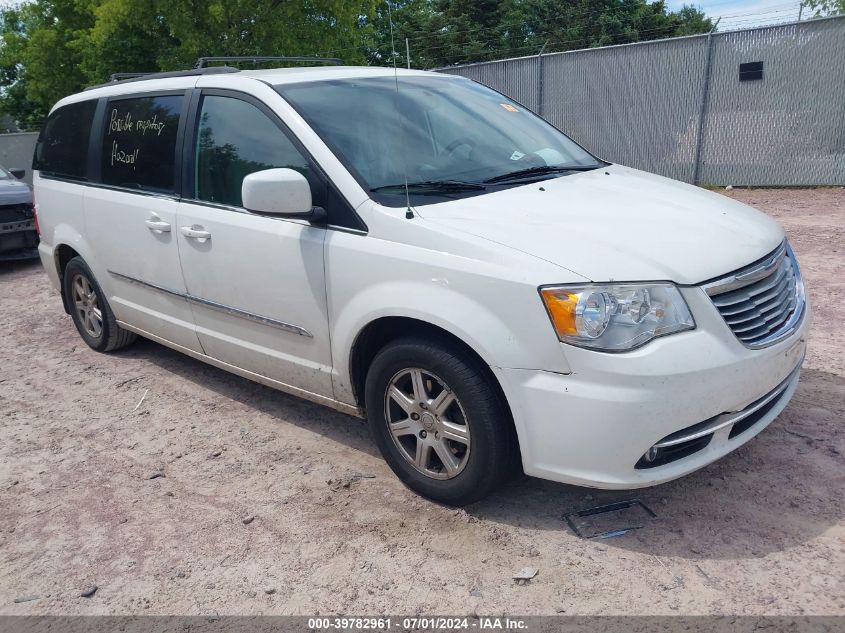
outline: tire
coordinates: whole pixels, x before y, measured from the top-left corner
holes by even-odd
[[[384,459],[402,482],[420,495],[447,505],[462,506],[482,499],[503,483],[512,471],[516,444],[510,417],[498,393],[475,360],[444,342],[410,337],[393,341],[379,351],[369,367],[365,389],[365,401],[371,430]],[[425,398],[417,396],[421,390]]]
[[[63,275],[63,291],[75,325],[79,333],[88,346],[99,352],[111,352],[126,346],[135,341],[137,335],[119,326],[102,290],[90,269],[81,257],[76,256],[68,262]]]

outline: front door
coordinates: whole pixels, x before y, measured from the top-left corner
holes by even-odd
[[[241,205],[241,187],[244,176],[259,170],[280,167],[296,168],[314,183],[315,176],[307,160],[286,134],[282,125],[269,110],[249,97],[215,91],[200,95],[195,128],[187,137],[193,157],[192,189],[180,205],[175,228],[184,278],[193,311],[197,334],[207,356],[314,394],[331,397],[331,362],[323,256],[325,229],[306,222],[252,214]]]
[[[201,351],[180,267],[177,238],[177,213],[178,205],[176,170],[180,117],[187,100],[183,92],[110,99],[99,127],[101,131],[100,186],[87,187],[84,196],[86,234],[96,258],[93,268],[113,310],[119,320],[193,351]]]

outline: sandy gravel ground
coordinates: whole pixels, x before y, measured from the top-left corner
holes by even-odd
[[[845,335],[841,313],[845,298],[845,188],[799,191],[733,191],[732,196],[762,208],[783,222],[802,263],[816,314],[799,390],[785,412],[760,436],[722,461],[682,480],[638,492],[599,492],[523,478],[489,499],[465,510],[443,508],[419,498],[402,486],[378,456],[362,422],[240,379],[145,340],[115,355],[96,354],[83,344],[38,264],[2,265],[0,276],[0,614],[313,614],[318,613],[393,614],[631,614],[845,614]],[[563,513],[638,496],[659,515],[642,531],[598,542],[578,539],[561,520]],[[511,576],[525,565],[540,569],[531,584],[517,586]],[[99,588],[91,598],[79,597],[92,584]]]

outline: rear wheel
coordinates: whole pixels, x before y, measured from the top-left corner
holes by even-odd
[[[473,359],[444,343],[408,338],[390,343],[377,354],[370,367],[366,383],[366,403],[371,430],[384,457],[394,472],[408,487],[422,495],[449,505],[465,505],[481,499],[500,485],[512,470],[513,443],[510,419],[497,393],[483,370]]]
[[[102,291],[89,268],[82,258],[77,256],[69,261],[63,275],[64,292],[71,310],[71,316],[82,338],[92,349],[103,352],[113,351],[132,343],[136,338],[135,334],[120,327]]]

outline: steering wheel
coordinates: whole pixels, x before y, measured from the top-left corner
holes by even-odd
[[[467,136],[462,136],[452,142],[444,148],[444,153],[448,154],[452,154],[458,147],[465,145],[470,147],[470,151],[474,150],[476,146],[476,141],[471,138]]]

